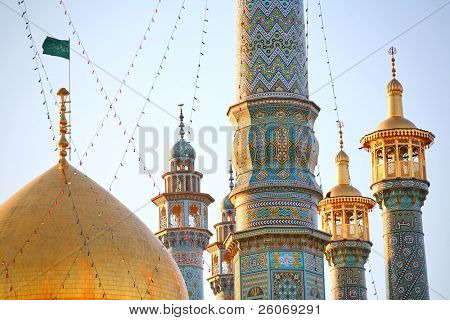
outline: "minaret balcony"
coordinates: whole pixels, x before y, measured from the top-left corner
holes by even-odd
[[[377,131],[366,136],[361,141],[362,147],[370,151],[372,163],[372,183],[374,184],[383,180],[400,178],[413,179],[417,179],[427,181],[425,153],[425,149],[430,146],[435,137],[430,132],[418,129],[392,129]]]

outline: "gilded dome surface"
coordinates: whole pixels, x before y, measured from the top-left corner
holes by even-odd
[[[169,156],[169,160],[175,158],[186,158],[195,159],[196,155],[196,153],[194,149],[189,142],[188,142],[182,138],[170,149]]]
[[[326,195],[327,199],[329,197],[340,197],[345,196],[343,197],[358,196],[362,196],[362,195],[359,190],[354,187],[350,185],[344,184],[339,184],[330,189],[330,190]]]
[[[410,121],[402,116],[393,116],[395,117],[390,117],[385,120],[378,125],[377,130],[399,129],[416,129],[416,126]]]
[[[170,254],[153,234],[132,212],[95,182],[69,165],[62,171],[56,165],[28,184],[0,206],[0,299],[187,299],[187,292],[183,278],[175,262]]]

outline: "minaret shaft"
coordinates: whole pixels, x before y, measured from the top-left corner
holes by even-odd
[[[389,94],[388,97],[388,117],[403,117],[404,115],[403,113],[402,96],[398,94]]]
[[[330,236],[318,230],[317,206],[322,194],[314,175],[318,154],[318,143],[314,134],[314,123],[320,108],[308,99],[308,89],[303,0],[238,0],[238,103],[229,109],[228,115],[236,130],[233,149],[233,165],[237,174],[236,185],[230,196],[236,210],[236,232],[224,242],[233,259],[235,299],[324,299],[323,262],[323,250]]]
[[[348,162],[342,162],[338,164],[337,164],[336,168],[337,176],[336,180],[337,184],[345,184],[349,185],[350,183],[350,179]]]

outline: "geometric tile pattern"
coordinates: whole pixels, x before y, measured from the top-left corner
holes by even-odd
[[[268,266],[267,259],[267,254],[265,253],[261,253],[259,254],[244,256],[241,259],[241,274],[256,272],[264,270],[266,270]]]
[[[236,204],[236,235],[247,231],[250,238],[235,238],[241,249],[234,252],[240,270],[235,269],[235,298],[246,299],[268,298],[273,299],[305,299],[305,258],[302,251],[314,252],[312,246],[322,246],[325,237],[317,227],[317,207],[322,191],[315,178],[319,147],[314,132],[314,124],[320,109],[308,99],[308,82],[307,78],[305,26],[302,0],[238,0],[238,67],[238,91],[239,103],[230,108],[228,115],[236,130],[234,136],[232,160],[237,174],[236,185],[232,192]],[[323,286],[323,258],[313,258],[309,265],[317,277],[318,287]],[[298,239],[315,230],[310,237],[312,241],[301,245]],[[277,233],[281,229],[280,238],[273,239],[271,235],[265,233],[263,227]],[[284,242],[284,232],[292,234],[293,242]],[[252,236],[259,230],[262,234],[253,241]]]
[[[387,291],[387,299],[394,300],[424,300],[429,299],[429,293],[426,263],[421,209],[428,191],[428,186],[423,187],[413,180],[401,180],[402,186],[396,185],[378,184],[374,186],[375,193],[375,197],[378,203],[382,205],[383,213],[383,222],[386,263]]]
[[[272,300],[303,300],[304,283],[303,280],[303,272],[287,271],[272,271]]]
[[[203,269],[201,268],[190,266],[179,266],[180,270],[182,274],[188,290],[189,300],[203,300]]]
[[[313,264],[324,262],[321,257],[299,251],[268,251],[239,257],[241,270],[235,270],[235,298],[244,300],[251,299],[295,300],[320,300],[325,298],[323,268],[315,268]],[[305,263],[306,259],[313,261],[309,267],[313,272],[305,270]]]
[[[242,19],[238,30],[241,39],[238,53],[240,57],[239,66],[239,92],[242,99],[248,99],[271,96],[285,96],[301,98],[308,98],[308,92],[305,36],[305,24],[303,14],[303,1],[295,0],[274,0],[270,1],[258,0],[238,0],[238,16]]]

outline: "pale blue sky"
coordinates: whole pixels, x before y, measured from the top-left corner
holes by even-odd
[[[322,4],[333,71],[335,75],[352,68],[336,80],[336,90],[341,117],[345,124],[346,151],[350,155],[352,183],[366,195],[370,195],[370,166],[368,154],[358,148],[360,139],[386,117],[385,85],[390,79],[390,62],[386,51],[391,44],[398,48],[397,62],[398,78],[405,88],[404,103],[406,116],[420,128],[432,131],[436,136],[436,142],[427,153],[428,175],[432,185],[423,212],[429,280],[433,300],[450,296],[448,215],[447,192],[450,175],[446,166],[450,155],[449,102],[450,64],[449,60],[450,4],[415,26],[421,19],[449,1],[441,0],[358,1],[354,0],[336,1],[324,0]],[[1,111],[0,132],[2,142],[0,202],[4,201],[25,184],[57,162],[45,112],[23,20],[0,2],[1,39],[0,64]],[[67,0],[66,5],[90,58],[113,75],[123,78],[144,32],[157,1],[107,1]],[[235,0],[209,0],[209,6],[206,42],[200,77],[197,110],[192,118],[195,131],[207,126],[215,128],[230,126],[225,111],[235,100],[235,54],[236,50],[235,19]],[[177,114],[177,104],[185,101],[189,117],[199,50],[204,0],[186,0],[185,8],[161,75],[150,98],[171,113]],[[329,81],[316,1],[310,1],[310,58],[309,73],[311,98],[322,108],[315,129],[321,147],[319,160],[324,191],[334,185],[334,156],[337,151],[337,137],[330,85],[314,93]],[[86,62],[72,52],[72,79],[73,135],[79,149],[85,149],[108,107]],[[128,84],[145,96],[155,75],[182,0],[163,0],[154,26],[140,52]],[[109,118],[84,163],[87,173],[104,187],[108,188],[127,142],[116,122]],[[113,186],[113,194],[134,211],[157,193],[148,178],[138,173],[137,158],[129,152]],[[219,219],[218,203],[228,190],[226,168],[228,136],[219,130],[216,141],[208,134],[205,141],[218,155],[218,169],[203,178],[203,190],[218,200],[210,207],[210,227]],[[66,38],[72,34],[58,0],[27,0],[28,13],[31,20],[57,37]],[[148,105],[141,124],[159,131],[159,166],[155,178],[161,188],[165,149],[174,142],[173,131],[179,123],[153,105]],[[116,108],[127,128],[132,129],[143,105],[143,99],[125,88]],[[62,59],[44,56],[43,60],[53,87],[67,86],[67,63]],[[383,253],[380,209],[376,209],[370,217],[373,251]],[[385,299],[383,258],[373,252],[370,257],[379,297]],[[152,204],[138,212],[138,216],[154,231],[157,227],[157,210]],[[109,95],[113,98],[119,83],[100,71],[99,75]],[[193,144],[209,168],[213,160],[194,138]],[[39,47],[46,35],[32,25],[34,39]],[[57,114],[52,98],[47,96],[54,121]],[[15,10],[19,10],[16,0],[1,0]],[[374,298],[369,274],[367,274],[369,299]],[[209,285],[205,282],[205,298],[213,298]],[[170,129],[170,141],[164,145],[164,131]],[[330,295],[329,276],[326,268],[326,293]],[[72,45],[79,51],[76,40],[72,36]],[[369,57],[353,68],[354,64],[372,53]],[[386,43],[399,35],[395,41]]]

